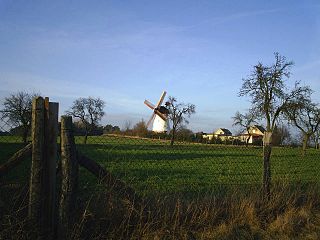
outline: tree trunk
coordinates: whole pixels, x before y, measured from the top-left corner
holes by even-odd
[[[304,134],[303,138],[302,151],[302,156],[304,157],[306,155],[306,151],[308,144],[310,136],[309,134]]]
[[[247,137],[245,144],[246,142],[245,146],[248,147],[249,143],[249,142],[251,135],[249,135],[248,138]]]
[[[175,129],[172,129],[172,133],[170,145],[173,146],[175,138]]]
[[[23,136],[22,135],[23,143],[27,143],[27,141],[29,130],[29,126],[23,126],[23,132],[22,134]]]
[[[87,142],[88,135],[88,131],[86,130],[84,138],[84,142],[82,143],[86,144]]]
[[[270,195],[271,177],[271,168],[270,159],[272,148],[272,132],[266,132],[264,133],[263,146],[263,188],[264,196],[268,198],[266,199],[270,199]]]

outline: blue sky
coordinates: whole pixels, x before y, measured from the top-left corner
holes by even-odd
[[[144,98],[156,103],[163,89],[182,102],[195,104],[197,113],[191,118],[189,126],[192,130],[210,132],[219,127],[232,128],[232,117],[237,110],[244,111],[250,106],[248,99],[237,97],[242,81],[250,72],[253,65],[260,61],[267,64],[273,63],[273,52],[278,52],[296,63],[292,70],[291,82],[299,80],[313,88],[315,101],[320,101],[320,1],[143,1],[40,1],[0,0],[0,99],[19,90],[39,92],[60,104],[60,113],[64,112],[76,98],[91,96],[102,98],[106,103],[106,115],[102,122],[123,126],[125,122],[130,120],[133,124],[142,119],[148,120],[151,113],[143,103]]]

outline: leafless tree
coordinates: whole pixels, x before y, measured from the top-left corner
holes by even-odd
[[[97,126],[99,122],[105,114],[104,110],[105,102],[99,98],[87,97],[89,98],[79,98],[74,101],[72,106],[71,106],[70,110],[66,111],[66,114],[74,117],[79,119],[82,123],[85,130],[85,134],[84,143],[85,145],[87,142],[88,134],[93,130],[95,126]]]
[[[270,196],[271,171],[270,166],[270,157],[272,149],[272,134],[280,117],[290,102],[305,98],[303,96],[310,94],[311,90],[308,86],[300,86],[299,82],[296,82],[292,90],[288,90],[285,80],[290,77],[290,69],[293,65],[293,61],[287,61],[285,57],[281,56],[279,53],[275,53],[275,63],[270,66],[264,65],[261,62],[255,65],[251,75],[244,79],[243,78],[243,83],[238,96],[247,96],[251,98],[251,109],[256,112],[258,117],[266,120],[266,132],[264,138],[263,159],[264,157],[263,166],[264,170],[263,183],[264,190],[268,197]]]
[[[315,146],[315,149],[319,149],[320,145],[319,147],[320,143],[319,145],[320,135],[320,129],[319,127],[315,133],[314,132],[313,138]]]
[[[3,104],[4,108],[1,111],[1,119],[5,119],[11,124],[16,127],[21,127],[22,135],[22,139],[25,144],[27,142],[27,138],[31,128],[32,108],[32,99],[40,94],[31,94],[24,91],[19,91],[19,92],[12,94],[8,97],[6,97]]]
[[[284,124],[280,124],[279,126],[277,125],[274,130],[273,135],[272,144],[276,146],[282,145],[286,141],[291,137],[291,134],[289,128]]]
[[[175,140],[175,136],[176,132],[182,124],[187,124],[189,123],[188,119],[191,115],[195,113],[195,106],[194,104],[190,104],[178,103],[175,97],[169,96],[168,100],[165,104],[169,112],[168,117],[170,121],[171,125],[171,141],[170,143],[172,147],[173,145]]]
[[[241,114],[238,110],[233,118],[233,126],[240,126],[242,129],[242,133],[245,129],[247,132],[248,136],[246,140],[246,145],[247,147],[251,136],[250,126],[252,126],[252,124],[256,123],[256,118],[255,114],[251,111],[247,112],[249,113]]]
[[[133,128],[133,133],[138,136],[141,137],[147,137],[148,133],[148,129],[144,120],[142,118],[142,120],[135,124],[135,126]]]
[[[320,125],[320,109],[316,104],[311,101],[311,99],[306,100],[308,101],[300,102],[294,102],[287,108],[286,113],[289,119],[301,132],[303,136],[302,145],[302,152],[303,156],[305,156],[308,143],[311,137],[316,134],[316,133],[319,129]]]
[[[127,131],[131,130],[132,126],[132,121],[130,120],[126,120],[124,124],[124,131]]]

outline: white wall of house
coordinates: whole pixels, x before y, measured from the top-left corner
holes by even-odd
[[[208,140],[212,140],[213,136],[213,134],[203,134],[202,138],[203,136],[203,138]]]
[[[218,136],[222,141],[229,140],[233,140],[237,139],[243,142],[246,142],[248,137],[248,131],[245,131],[242,135],[236,136],[225,135],[226,133],[220,128],[217,130],[212,134],[203,134],[203,138],[211,141],[213,138],[213,137],[217,138]],[[251,135],[248,142],[249,143],[251,144],[254,143],[254,138],[257,137],[263,137],[264,133],[258,128],[255,126],[251,126],[249,130],[250,134],[253,134],[254,136]]]

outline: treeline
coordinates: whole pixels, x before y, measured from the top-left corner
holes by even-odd
[[[90,136],[99,136],[105,134],[111,134],[109,133],[120,134],[121,132],[120,127],[118,126],[113,126],[110,124],[104,125],[106,126],[97,125],[93,125],[87,133],[87,131],[86,129],[80,121],[77,121],[73,123],[73,127],[74,133],[76,136],[85,136],[86,134]]]
[[[128,128],[122,131],[121,134],[128,136],[134,136],[144,138],[150,138],[167,140],[171,140],[172,138],[172,130],[168,133],[158,133],[148,130],[144,121],[140,121],[132,128]],[[181,127],[175,131],[175,140],[179,141],[188,142],[201,142],[202,138],[202,134],[201,136],[194,133],[191,130],[184,127]]]
[[[142,120],[136,124],[132,127],[128,126],[131,124],[129,124],[123,129],[116,125],[108,124],[104,126],[93,124],[88,133],[87,134],[85,126],[81,121],[77,121],[73,123],[73,128],[75,136],[86,136],[86,134],[89,136],[100,136],[106,134],[112,134],[126,136],[132,136],[136,137],[158,139],[167,140],[171,140],[172,134],[171,132],[167,133],[156,133],[147,129],[145,122]],[[180,127],[175,134],[175,140],[182,142],[188,142],[208,144],[242,145],[245,145],[245,142],[240,140],[233,136],[227,137],[220,137],[214,136],[210,139],[203,138],[204,132],[199,132],[195,133],[191,130],[185,127]],[[299,146],[301,141],[300,139],[297,139],[291,135],[289,129],[284,126],[280,126],[282,127],[276,128],[273,138],[273,145],[276,146],[286,145],[295,146]],[[22,136],[24,129],[21,125],[10,129],[9,131],[0,131],[0,136]],[[251,145],[262,146],[262,139],[260,141],[256,141]]]

